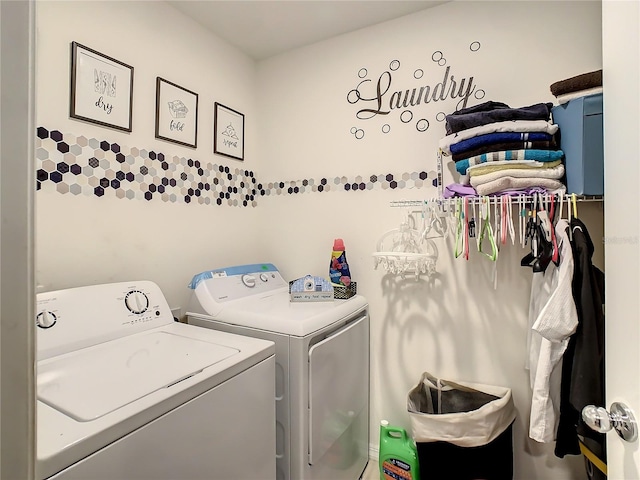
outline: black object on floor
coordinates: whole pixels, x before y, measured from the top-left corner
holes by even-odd
[[[420,467],[420,476],[422,480],[513,480],[513,448],[512,435],[513,423],[508,428],[491,442],[485,445],[476,447],[463,447],[441,441],[417,443],[418,456]]]

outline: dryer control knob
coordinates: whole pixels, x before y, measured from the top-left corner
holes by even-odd
[[[266,282],[268,281],[268,277],[265,273],[261,273],[260,275],[260,279],[262,282]]]
[[[256,284],[256,280],[254,276],[250,275],[243,275],[242,277],[242,281],[244,285],[250,288],[254,288]]]
[[[147,309],[149,305],[149,300],[145,293],[137,290],[132,290],[126,294],[125,299],[125,304],[128,310],[135,314],[139,314],[144,313]]]
[[[56,315],[52,312],[44,310],[37,314],[36,321],[37,326],[41,328],[50,328],[56,323],[57,319]]]

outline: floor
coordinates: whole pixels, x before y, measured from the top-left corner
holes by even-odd
[[[378,480],[379,478],[378,464],[376,459],[369,459],[369,461],[361,480]]]

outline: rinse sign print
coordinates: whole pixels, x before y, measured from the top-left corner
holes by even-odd
[[[479,100],[485,97],[485,91],[479,88],[473,76],[459,76],[447,61],[442,51],[434,51],[431,56],[431,61],[437,65],[435,74],[427,74],[423,68],[415,68],[412,73],[412,80],[418,85],[414,86],[398,85],[397,78],[402,78],[401,71],[402,65],[398,59],[391,60],[387,69],[378,75],[370,75],[366,68],[360,68],[357,74],[358,84],[346,94],[348,103],[359,107],[354,116],[359,120],[370,120],[377,117],[384,119],[380,131],[385,134],[392,132],[392,124],[399,121],[400,125],[413,125],[417,132],[426,132],[430,125],[424,106],[450,99],[458,99],[455,110],[465,108],[471,98]],[[350,132],[357,140],[365,137],[364,127],[352,126]],[[480,42],[474,41],[468,46],[471,53],[480,51]],[[441,122],[445,120],[445,112],[439,111],[434,116],[436,121]]]

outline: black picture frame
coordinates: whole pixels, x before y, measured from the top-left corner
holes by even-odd
[[[218,102],[214,102],[214,153],[239,160],[244,161],[244,131],[245,115]]]
[[[71,45],[70,118],[72,118],[128,132],[132,132],[133,92],[134,67],[99,52],[77,42],[73,41]]]
[[[198,94],[163,78],[157,77],[156,84],[155,138],[164,140],[185,146],[197,148],[198,112]]]

